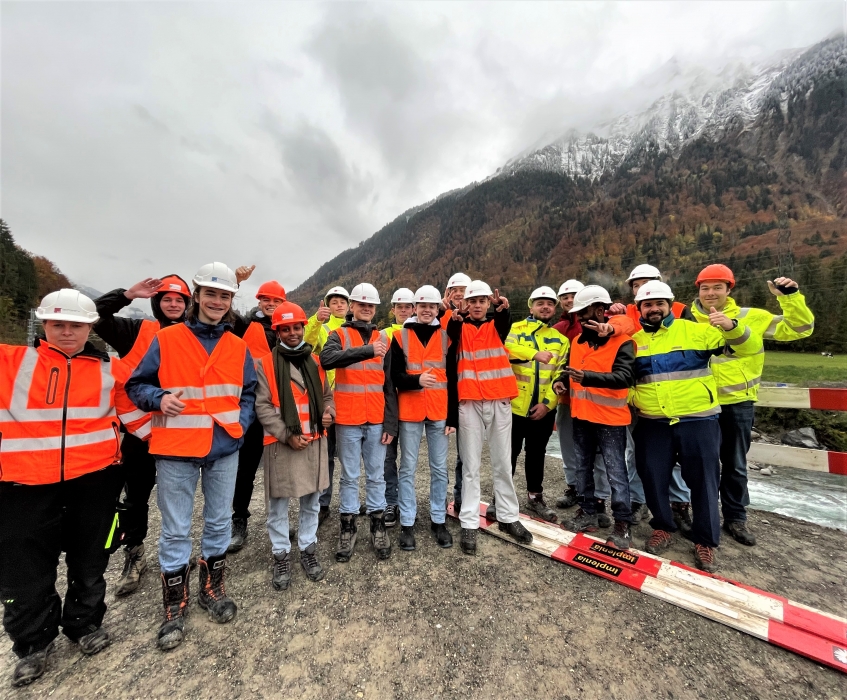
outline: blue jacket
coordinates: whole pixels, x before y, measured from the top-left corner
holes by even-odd
[[[154,339],[140,363],[125,386],[129,398],[140,410],[151,412],[160,410],[161,399],[167,392],[161,388],[158,374],[161,358],[158,339]],[[245,434],[255,417],[255,395],[257,380],[253,360],[248,349],[245,359],[243,377],[243,387],[240,399],[240,414],[239,421]],[[215,423],[212,444],[209,454],[200,459],[159,455],[159,456],[180,461],[211,462],[237,452],[243,443],[243,436],[238,439],[232,438],[221,426]],[[221,324],[213,326],[191,319],[185,322],[187,327],[193,332],[207,353],[211,354],[223,334],[232,328],[229,324]]]

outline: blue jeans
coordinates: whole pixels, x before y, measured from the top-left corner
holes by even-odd
[[[614,520],[618,522],[632,522],[631,504],[628,475],[625,458],[628,431],[626,426],[611,426],[599,424],[573,417],[573,440],[576,457],[576,488],[580,507],[588,514],[595,514],[597,502],[594,491],[594,467],[595,457],[598,448],[605,464],[611,490],[611,504]]]
[[[634,440],[632,436],[633,425],[627,426],[625,459],[628,476],[631,500],[636,503],[645,504],[645,498],[643,485],[637,471],[635,464],[635,457]]]
[[[269,498],[267,520],[267,527],[274,554],[281,554],[290,551],[291,545],[289,534],[289,498]],[[320,491],[299,497],[298,547],[301,552],[317,541],[318,518]]]
[[[725,522],[747,521],[746,507],[750,504],[748,489],[747,464],[747,454],[750,446],[754,415],[754,402],[746,401],[740,403],[721,406],[722,411],[718,418],[721,431],[720,459],[721,463],[720,496],[722,512]]]
[[[387,505],[399,505],[399,488],[397,459],[398,449],[398,439],[393,440],[390,444],[386,446],[384,464],[385,492],[385,496]]]
[[[557,408],[556,425],[562,458],[566,485],[576,487],[576,467],[577,461],[574,448],[573,429],[573,422],[570,411],[570,404],[559,404]],[[606,468],[601,455],[597,454],[594,464],[594,493],[596,498],[606,500],[611,494],[609,482],[606,473]]]
[[[190,535],[196,487],[201,478],[204,497],[203,517],[204,521],[201,544],[202,559],[226,554],[231,538],[231,506],[235,488],[239,454],[235,452],[211,462],[198,461],[184,461],[161,458],[156,459],[157,479],[157,501],[161,516],[161,530],[158,556],[162,572],[173,572],[182,569],[189,564],[192,548]]]
[[[383,512],[386,506],[384,472],[385,446],[381,443],[383,424],[366,424],[353,426],[340,424],[336,426],[336,453],[342,468],[340,483],[340,514],[359,514],[360,503],[359,496],[359,481],[362,460],[364,461],[366,481],[366,513]]]
[[[444,433],[446,420],[434,421],[426,420],[422,422],[412,422],[400,421],[399,436],[401,451],[401,463],[399,475],[399,488],[400,522],[402,526],[413,526],[417,515],[417,507],[415,485],[415,477],[421,440],[425,429],[427,442],[430,472],[430,514],[432,523],[444,523],[446,515],[446,504],[448,477],[447,470],[448,437]]]

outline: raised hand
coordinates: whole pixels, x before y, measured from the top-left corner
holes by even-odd
[[[125,291],[124,295],[127,299],[132,300],[138,298],[145,299],[153,297],[159,291],[163,284],[161,280],[157,278],[146,278]]]
[[[374,357],[378,357],[380,358],[384,357],[387,352],[387,345],[381,338],[372,344],[374,351]]]
[[[492,298],[492,302],[494,306],[496,311],[500,311],[504,309],[509,309],[509,304],[508,299],[504,296],[500,295],[499,289],[495,289]]]
[[[321,300],[316,315],[318,320],[321,324],[326,323],[329,319],[331,315],[330,309],[325,304],[324,300]]]
[[[611,315],[621,315],[626,313],[626,307],[623,303],[617,302],[612,304],[608,312]]]
[[[183,390],[179,390],[173,393],[166,393],[162,398],[160,404],[160,411],[165,415],[171,417],[177,416],[185,410],[186,404],[179,400],[183,393]]]
[[[779,277],[772,281],[768,279],[768,288],[772,295],[777,296],[785,295],[785,292],[781,291],[778,287],[783,287],[797,290],[799,287],[798,283],[787,277]]]
[[[709,322],[712,326],[721,328],[726,331],[732,330],[734,326],[733,321],[722,312],[718,312],[714,306],[710,307]]]
[[[608,323],[599,323],[593,320],[591,320],[586,322],[582,323],[583,328],[588,328],[595,331],[599,337],[606,337],[615,334],[615,327]]]
[[[236,269],[236,281],[239,285],[245,280],[249,279],[255,269],[255,264],[250,266],[241,266]]]

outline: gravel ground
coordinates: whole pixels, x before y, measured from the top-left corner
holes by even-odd
[[[428,531],[428,468],[422,450],[416,552],[402,552],[396,545],[389,561],[377,562],[362,523],[355,556],[349,564],[334,563],[338,516],[331,517],[319,530],[319,554],[328,576],[314,584],[296,566],[290,590],[276,593],[270,585],[270,547],[264,528],[263,488],[258,483],[251,508],[250,534],[245,549],[229,558],[228,590],[239,606],[238,618],[224,627],[213,624],[194,602],[190,608],[186,641],[174,651],[162,654],[154,645],[162,609],[156,552],[159,511],[152,507],[148,552],[150,566],[137,593],[119,600],[112,595],[124,558],[114,555],[107,573],[109,610],[105,622],[115,642],[97,657],[85,658],[61,635],[48,674],[29,688],[13,690],[7,683],[15,660],[8,643],[0,659],[0,698],[167,698],[299,697],[304,698],[624,698],[844,698],[847,694],[847,676],[686,611],[482,534],[476,558],[463,555],[458,546],[458,522],[447,522],[457,542],[451,550],[438,549]],[[847,534],[755,510],[749,518],[761,544],[748,549],[726,539],[718,553],[723,575],[844,616]],[[561,462],[548,457],[546,485],[550,501],[563,491]],[[669,556],[691,564],[691,545],[678,538]],[[516,477],[520,501],[525,501],[523,468],[519,461]],[[636,531],[636,545],[641,546],[650,529],[642,523]],[[490,473],[483,468],[483,494],[490,494]],[[199,533],[199,504],[195,511],[195,534]],[[390,531],[394,544],[400,528]]]

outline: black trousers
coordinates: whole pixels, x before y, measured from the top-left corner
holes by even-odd
[[[3,625],[13,644],[13,652],[21,658],[47,647],[58,635],[60,624],[66,637],[76,640],[101,625],[107,608],[105,603],[106,585],[104,575],[110,555],[105,547],[113,522],[118,498],[124,482],[123,464],[113,466],[61,483],[32,486],[0,481],[0,597],[4,605]],[[55,588],[59,558],[62,551],[66,552],[67,586],[64,603]]]
[[[233,518],[246,519],[250,517],[249,504],[251,500],[254,487],[255,478],[258,467],[261,462],[264,448],[263,441],[264,430],[257,418],[250,426],[245,434],[244,441],[239,451],[237,476],[233,501]]]
[[[148,531],[149,499],[156,481],[156,471],[155,458],[149,454],[149,443],[139,439],[131,434],[125,434],[121,446],[125,471],[125,496],[123,502],[126,509],[121,515],[122,524],[124,531],[124,545],[128,550],[143,543]]]
[[[525,470],[528,493],[541,493],[544,474],[546,447],[554,429],[556,410],[548,412],[546,416],[538,420],[533,420],[527,417],[512,414],[512,447],[511,460],[513,477],[515,472],[518,457],[525,444]]]
[[[334,421],[327,429],[328,464],[329,474],[329,485],[321,494],[319,498],[320,507],[329,507],[333,493],[333,483],[335,463],[336,441],[336,433],[335,429],[336,425]]]

